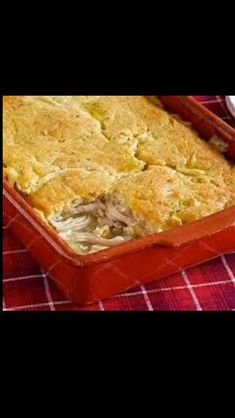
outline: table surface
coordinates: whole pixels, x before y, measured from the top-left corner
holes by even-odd
[[[76,306],[64,297],[40,266],[35,262],[27,251],[13,236],[6,224],[3,228],[3,311],[72,311],[77,310],[98,311],[108,311],[121,310],[125,311],[136,310],[142,311],[146,310],[155,311],[221,311],[235,311],[235,251],[199,266],[148,285],[88,306]],[[228,123],[235,127],[235,123],[231,118],[225,104],[225,96],[194,96],[198,100]]]

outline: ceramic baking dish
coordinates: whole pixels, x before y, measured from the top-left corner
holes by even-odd
[[[223,211],[196,222],[179,227],[169,231],[134,240],[113,248],[88,255],[78,255],[48,227],[25,201],[17,191],[4,180],[3,195],[3,207],[4,217],[19,240],[62,290],[67,297],[80,304],[90,303],[110,296],[116,293],[159,279],[210,259],[235,248],[235,207]],[[167,110],[179,115],[182,119],[191,122],[193,126],[206,141],[215,134],[228,144],[227,156],[235,161],[235,131],[229,126],[189,96],[159,96],[162,102]]]

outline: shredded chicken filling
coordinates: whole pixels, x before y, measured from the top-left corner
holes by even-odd
[[[92,253],[121,244],[133,238],[133,232],[131,227],[134,221],[133,215],[125,207],[117,196],[113,196],[106,200],[100,199],[88,204],[80,203],[75,204],[68,209],[59,214],[53,216],[48,219],[49,223],[56,229],[60,237],[64,239],[74,250],[80,253]]]

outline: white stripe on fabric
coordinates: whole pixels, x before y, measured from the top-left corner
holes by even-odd
[[[148,293],[145,287],[146,286],[141,286],[141,290],[146,304],[149,311],[154,311],[153,307],[150,300]]]
[[[53,301],[51,293],[49,284],[47,275],[41,267],[41,270],[42,274],[45,290],[45,291],[49,306],[51,311],[55,311],[54,301]]]

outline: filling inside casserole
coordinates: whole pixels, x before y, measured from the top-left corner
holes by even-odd
[[[54,215],[48,218],[49,223],[56,229],[60,237],[67,241],[74,250],[83,253],[92,253],[124,243],[134,237],[134,230],[133,226],[134,221],[134,217],[130,210],[125,207],[124,203],[119,196],[115,195],[108,198],[98,199],[88,204],[76,202],[61,214]]]

